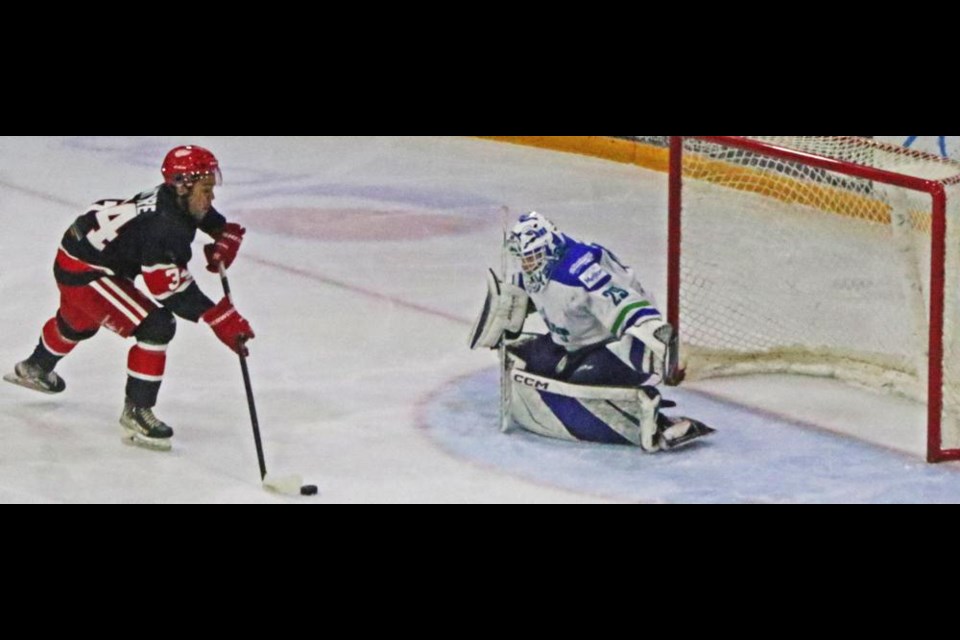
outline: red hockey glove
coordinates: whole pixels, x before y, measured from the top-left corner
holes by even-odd
[[[219,339],[235,352],[245,356],[250,355],[245,345],[246,340],[253,339],[255,335],[247,320],[239,314],[227,297],[223,297],[217,304],[202,315],[201,319],[209,325]]]
[[[229,268],[236,257],[243,239],[245,228],[235,223],[227,223],[216,237],[216,242],[204,245],[204,251],[207,261],[207,270],[213,273],[219,273],[218,263],[222,262],[225,268]]]

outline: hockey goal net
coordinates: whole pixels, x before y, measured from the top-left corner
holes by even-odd
[[[791,373],[829,377],[903,396],[927,404],[927,461],[960,459],[960,169],[959,162],[859,137],[752,137],[708,136],[670,138],[670,245],[668,271],[668,315],[681,334],[681,364],[688,379],[755,373]]]

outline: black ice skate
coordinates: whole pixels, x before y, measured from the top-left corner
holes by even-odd
[[[46,372],[38,365],[26,360],[15,364],[15,372],[3,376],[3,380],[34,390],[50,394],[61,393],[65,388],[65,382],[54,371]]]
[[[155,417],[151,408],[137,407],[126,399],[123,411],[119,421],[122,427],[121,434],[121,439],[124,443],[157,450],[167,450],[171,449],[172,428]]]
[[[661,450],[669,450],[686,444],[698,438],[715,432],[716,430],[698,421],[686,417],[672,418],[659,414],[658,419],[658,432],[660,436],[660,442]]]

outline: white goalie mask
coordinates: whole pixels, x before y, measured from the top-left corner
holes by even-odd
[[[527,287],[530,291],[537,291],[544,286],[549,278],[552,268],[562,255],[565,244],[565,239],[552,222],[535,211],[522,214],[512,229],[507,241],[507,250],[518,259]]]

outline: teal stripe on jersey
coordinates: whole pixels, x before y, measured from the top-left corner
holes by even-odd
[[[618,336],[620,331],[620,329],[629,313],[634,310],[637,309],[651,306],[651,302],[644,300],[632,303],[623,308],[619,314],[613,326],[611,331],[613,335]]]

